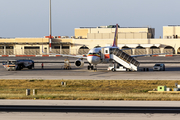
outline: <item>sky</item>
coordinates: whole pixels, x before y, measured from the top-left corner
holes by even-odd
[[[74,28],[85,27],[93,27],[110,25],[118,23],[122,27],[148,27],[155,28],[155,37],[158,38],[163,35],[163,26],[172,25],[180,25],[180,18],[179,11],[180,0],[52,0],[52,36],[74,36]],[[6,37],[10,38],[19,37],[43,37],[49,35],[49,0],[0,0],[0,37]]]

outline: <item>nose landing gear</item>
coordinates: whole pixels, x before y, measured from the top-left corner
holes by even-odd
[[[93,70],[95,68],[89,63],[88,67],[86,68],[89,70]]]
[[[96,65],[92,66],[89,62],[89,64],[87,68],[88,70],[92,70],[97,71],[97,69]]]
[[[94,69],[94,71],[97,71],[97,68],[95,64]]]

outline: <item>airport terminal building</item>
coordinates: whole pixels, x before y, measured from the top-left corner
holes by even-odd
[[[118,30],[118,46],[120,49],[129,48],[137,48],[135,49],[126,50],[125,52],[131,55],[150,54],[161,53],[180,54],[180,26],[176,25],[174,26],[164,26],[163,29],[163,37],[158,39],[155,39],[155,30],[154,28],[144,27],[129,27],[123,28],[125,27],[119,27]],[[53,36],[52,43],[52,53],[61,54],[87,54],[89,50],[95,47],[98,47],[111,46],[113,42],[115,30],[115,25],[108,25],[110,26],[89,27],[85,27],[75,28],[74,32],[74,36],[69,37],[67,36]],[[0,55],[43,55],[42,51],[46,53],[49,53],[49,39],[48,37],[44,37],[42,38],[0,38]]]

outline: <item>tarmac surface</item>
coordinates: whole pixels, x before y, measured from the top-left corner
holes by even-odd
[[[1,99],[0,101],[0,105],[30,105],[34,106],[38,105],[43,106],[43,105],[50,106],[126,106],[133,107],[137,106],[142,107],[146,106],[149,107],[180,107],[179,101],[117,101],[99,100],[5,100]]]
[[[163,114],[143,113],[139,114],[131,113],[132,114],[126,113],[67,113],[59,113],[53,112],[55,113],[45,112],[40,113],[34,112],[24,112],[26,113],[18,112],[1,112],[0,115],[1,119],[4,120],[179,120],[180,116],[180,114],[175,113],[173,114]]]
[[[180,75],[179,77],[180,71],[180,64],[176,63],[175,65],[174,62],[179,62],[180,60],[180,56],[175,56],[177,57],[144,57],[136,58],[141,62],[145,62],[145,65],[144,63],[140,65],[140,69],[144,68],[149,68],[149,71],[126,72],[117,72],[107,71],[108,64],[99,64],[97,67],[98,70],[96,71],[91,70],[87,70],[87,64],[82,68],[76,68],[73,63],[71,63],[72,70],[64,70],[63,68],[64,64],[62,63],[44,63],[44,69],[41,69],[41,63],[35,63],[35,68],[31,70],[27,69],[26,68],[20,71],[7,71],[2,67],[0,67],[0,79],[42,79],[47,80],[45,79],[55,80],[59,80],[63,79],[70,80],[180,80]],[[39,57],[35,57],[37,58],[29,58],[32,59],[36,62],[55,62],[59,61],[63,62],[65,58],[59,57],[43,57],[45,58]],[[152,71],[152,68],[154,64],[147,64],[151,62],[158,62],[156,63],[171,62],[167,64],[165,64],[166,68],[166,71]],[[23,58],[19,58],[15,57],[17,58],[1,58],[0,61],[3,61],[9,59],[25,59]],[[77,59],[71,58],[70,59],[71,62],[75,61]]]
[[[85,120],[83,119],[90,120],[117,120],[121,119],[130,120],[152,120],[150,119],[157,120],[162,119],[167,120],[171,119],[175,120],[179,120],[180,114],[178,113],[169,113],[165,114],[159,113],[145,113],[147,112],[141,113],[106,113],[86,112],[85,113],[79,112],[19,112],[15,111],[13,112],[9,112],[3,111],[5,112],[0,112],[0,115],[1,119],[12,120],[37,120],[42,119],[47,120],[51,119],[56,120],[62,119],[67,120]],[[0,100],[0,105],[39,105],[58,106],[58,105],[65,106],[115,106],[147,106],[154,107],[152,106],[166,107],[170,106],[175,107],[179,107],[180,105],[178,101],[84,101],[76,100],[78,101],[62,100]]]
[[[148,62],[145,64],[140,64],[140,69],[145,67],[150,69],[150,71],[125,72],[112,72],[106,70],[108,65],[98,65],[98,71],[96,72],[87,70],[87,64],[82,68],[76,68],[72,63],[72,70],[66,70],[62,69],[64,63],[44,63],[44,69],[41,69],[41,64],[36,62],[34,70],[24,69],[20,71],[7,71],[2,67],[0,67],[0,79],[52,79],[50,80],[65,79],[77,80],[79,79],[86,80],[84,79],[93,80],[179,80],[180,78],[179,73],[180,75],[180,64],[173,62],[180,62],[180,57],[178,56],[176,57],[145,57],[137,58],[138,61],[143,62]],[[179,120],[180,114],[178,113],[165,114],[153,113],[111,113],[84,113],[76,112],[72,113],[66,112],[67,113],[47,112],[0,112],[0,118],[8,120],[37,120],[42,119],[47,120],[51,119],[56,120],[62,119],[69,120],[85,120],[83,119],[90,120],[117,120],[121,119],[130,120],[134,119],[135,120],[147,120],[151,119],[156,120],[162,119],[167,120],[171,119],[175,120]],[[170,107],[180,107],[179,101],[53,101],[48,100],[43,101],[39,100],[0,100],[0,105],[48,105],[55,106],[60,105],[71,106],[75,105],[88,106],[143,106],[156,106],[163,107],[161,106]],[[52,58],[40,58],[30,58],[37,62],[63,62],[65,58],[60,57]],[[166,64],[166,71],[152,71],[153,64],[148,64],[151,62],[158,62],[156,63],[171,62],[168,64]],[[4,61],[8,59],[26,59],[24,58],[0,58],[0,61]],[[71,58],[70,59],[71,62],[75,61],[77,59]]]

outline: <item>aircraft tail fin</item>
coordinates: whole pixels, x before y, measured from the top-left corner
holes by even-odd
[[[112,47],[117,47],[118,34],[118,24],[116,24],[116,28],[115,33],[113,45]]]

